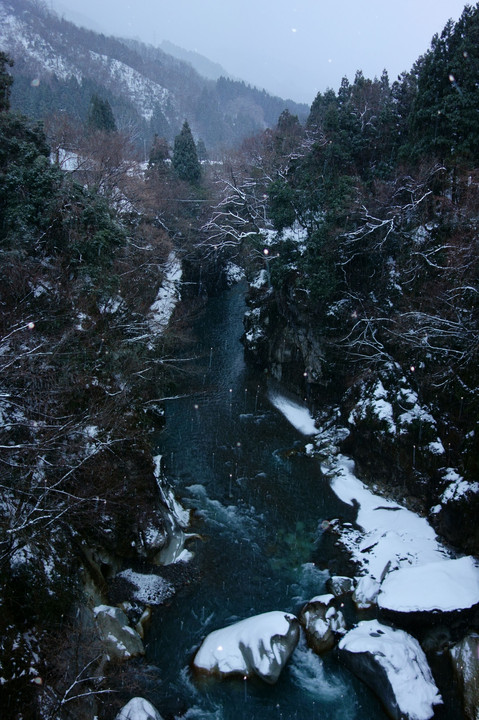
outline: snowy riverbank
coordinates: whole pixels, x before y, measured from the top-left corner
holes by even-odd
[[[353,460],[337,452],[333,445],[329,443],[329,452],[321,467],[323,475],[328,479],[335,494],[346,504],[358,507],[355,525],[334,523],[341,544],[350,554],[358,567],[356,597],[359,604],[369,605],[377,600],[380,607],[403,612],[429,612],[435,610],[447,612],[470,608],[479,602],[479,566],[473,557],[456,558],[440,541],[428,521],[399,504],[374,493],[356,476]],[[331,431],[323,432],[316,427],[307,407],[276,392],[269,397],[273,404],[300,433],[309,436],[316,435],[308,448],[309,454],[314,455],[319,446],[323,449],[331,435]]]

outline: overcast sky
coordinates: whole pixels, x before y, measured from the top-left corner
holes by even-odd
[[[66,18],[110,35],[139,38],[147,43],[158,45],[165,39],[189,50],[194,50],[223,66],[228,73],[279,96],[311,104],[317,92],[330,87],[337,90],[344,75],[352,81],[358,68],[368,77],[380,76],[383,69],[387,69],[391,82],[404,70],[409,70],[416,59],[428,49],[433,35],[440,32],[449,18],[458,19],[466,3],[462,0],[133,0],[81,0],[50,0],[51,7]]]

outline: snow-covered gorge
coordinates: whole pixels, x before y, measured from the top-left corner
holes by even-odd
[[[454,562],[454,558],[425,520],[396,501],[369,490],[356,474],[352,461],[337,450],[347,431],[332,411],[333,423],[315,421],[305,404],[273,384],[269,388],[262,374],[247,374],[231,314],[241,322],[241,288],[236,288],[212,303],[204,320],[199,321],[197,346],[199,386],[191,396],[167,402],[162,451],[168,473],[174,475],[176,490],[185,507],[194,509],[193,529],[202,537],[193,541],[189,568],[201,567],[201,580],[181,596],[174,596],[171,610],[157,609],[148,637],[147,661],[161,668],[164,691],[148,697],[162,714],[178,715],[178,706],[171,696],[180,693],[192,717],[236,718],[253,715],[261,706],[262,717],[273,717],[279,706],[284,717],[314,717],[320,708],[321,717],[384,718],[382,707],[367,688],[358,693],[351,686],[353,675],[344,668],[356,665],[345,658],[360,646],[384,689],[371,685],[389,711],[420,720],[433,717],[443,699],[449,712],[451,703],[429,666],[429,660],[408,623],[399,631],[378,606],[378,590],[394,572],[393,567],[415,567],[415,563]],[[274,638],[284,635],[284,616],[299,619],[300,638],[291,654],[274,671],[275,684],[261,681],[261,673],[269,673],[270,662],[279,660]],[[364,563],[346,578],[352,548]],[[460,562],[456,572],[448,569],[448,576],[460,585],[465,569]],[[457,605],[465,607],[465,591],[475,593],[474,571]],[[400,689],[403,682],[416,689],[407,704]],[[363,608],[367,588],[372,589],[369,609]],[[361,625],[365,617],[377,616],[376,625]],[[202,672],[190,672],[196,656]]]
[[[364,618],[378,614],[377,592],[394,566],[415,567],[414,562],[452,559],[430,526],[399,503],[371,491],[357,478],[353,464],[338,448],[346,433],[333,410],[329,420],[314,421],[306,404],[266,382],[265,374],[252,372],[245,366],[240,340],[243,309],[240,286],[210,303],[206,314],[195,326],[195,341],[187,356],[196,358],[194,381],[187,380],[181,397],[165,401],[165,428],[160,437],[156,471],[162,485],[158,506],[174,518],[174,531],[163,536],[151,523],[141,525],[141,535],[155,551],[164,543],[172,564],[146,573],[136,561],[118,570],[110,582],[110,604],[96,600],[95,609],[109,623],[114,615],[117,621],[111,652],[144,653],[148,671],[141,680],[137,698],[124,697],[126,717],[144,718],[151,704],[165,717],[235,719],[259,714],[263,718],[321,717],[330,720],[338,716],[384,720],[384,710],[375,695],[346,669],[356,664],[345,654],[365,655],[386,692],[378,695],[391,713],[395,703],[404,717],[426,720],[440,707],[442,691],[411,629],[396,632],[387,618],[379,617],[376,625],[360,625]],[[299,638],[291,637],[284,657],[278,649],[278,638],[285,635],[285,615],[292,626],[300,625]],[[365,562],[346,578],[351,546]],[[191,665],[201,646],[205,650],[204,673],[193,673]],[[186,517],[167,489],[170,483],[191,519],[189,528],[182,524]],[[404,680],[416,690],[408,706],[399,689]],[[367,584],[373,589],[370,610],[361,609]],[[220,664],[224,659],[234,676],[223,679]],[[127,596],[129,600],[118,614],[113,607]],[[137,617],[142,609],[149,607],[152,619]],[[273,667],[276,683],[263,682]],[[320,652],[311,649],[313,634]],[[142,660],[129,661],[133,668]],[[148,626],[143,640],[139,633]],[[177,587],[177,577],[186,579]],[[125,614],[130,628],[125,631]]]

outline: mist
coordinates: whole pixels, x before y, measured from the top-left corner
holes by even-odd
[[[159,45],[164,39],[188,50],[193,50],[222,65],[227,73],[279,96],[310,104],[318,92],[330,87],[337,90],[344,75],[352,81],[357,70],[361,69],[367,77],[379,77],[385,68],[392,82],[402,72],[410,69],[419,56],[426,52],[435,33],[440,33],[449,18],[458,19],[464,7],[463,0],[369,0],[343,0],[333,3],[322,0],[244,0],[240,2],[211,0],[137,0],[133,3],[125,0],[83,0],[80,12],[76,0],[51,0],[50,7],[66,18],[109,35],[137,38],[149,44]]]

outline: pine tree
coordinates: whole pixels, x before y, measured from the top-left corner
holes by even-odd
[[[6,68],[7,65],[11,67],[13,66],[13,62],[4,52],[0,51],[0,112],[9,110],[10,106],[10,89],[13,82],[13,78]]]
[[[107,133],[116,132],[117,129],[112,109],[109,102],[100,98],[96,93],[91,97],[88,118],[88,126],[91,131],[102,131]]]
[[[201,166],[199,161],[196,146],[188,122],[185,120],[180,134],[175,137],[173,159],[173,166],[177,174],[180,179],[192,183],[198,183],[201,176]]]
[[[197,146],[197,151],[198,159],[201,161],[205,161],[208,159],[208,155],[206,147],[205,142],[200,138],[197,143],[196,148]]]
[[[479,99],[479,90],[477,82],[479,66],[479,5],[474,8],[466,6],[458,23],[448,22],[440,36],[436,35],[433,39],[430,50],[416,63],[415,70],[417,81],[417,91],[410,122],[415,154],[427,153],[434,155],[444,162],[463,157],[473,161],[478,159],[478,138],[477,110]]]

